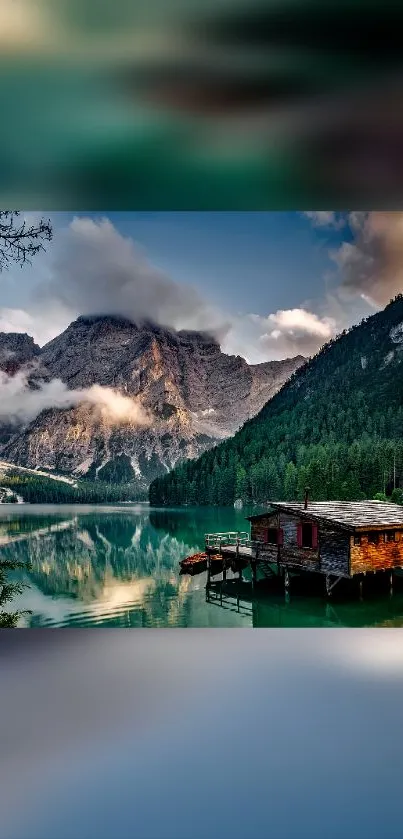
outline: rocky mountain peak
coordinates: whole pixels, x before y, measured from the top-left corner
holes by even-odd
[[[2,452],[3,457],[30,468],[46,467],[70,474],[87,475],[92,478],[119,473],[114,464],[124,465],[125,477],[129,471],[146,485],[155,476],[170,469],[181,460],[194,457],[220,440],[231,435],[269,400],[303,361],[302,357],[250,366],[242,357],[223,354],[216,338],[207,333],[187,330],[177,331],[151,323],[136,324],[124,318],[98,315],[80,317],[40,350],[27,335],[19,338],[28,341],[31,355],[40,363],[40,375],[47,380],[61,379],[70,390],[85,389],[95,385],[111,388],[136,399],[152,419],[148,428],[107,427],[96,425],[84,404],[72,409],[47,411],[12,438]]]
[[[0,333],[0,369],[11,375],[15,374],[22,366],[34,361],[39,355],[41,351],[39,346],[35,343],[33,338],[25,333]]]

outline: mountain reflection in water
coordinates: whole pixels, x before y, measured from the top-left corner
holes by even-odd
[[[271,592],[260,585],[253,593],[245,573],[246,582],[240,585],[230,574],[226,590],[222,591],[217,581],[207,597],[205,573],[192,577],[179,575],[179,562],[185,556],[203,547],[205,532],[245,529],[247,512],[227,508],[152,509],[146,506],[96,507],[29,505],[18,508],[0,507],[0,559],[24,562],[30,569],[19,575],[30,586],[13,602],[13,608],[32,610],[19,624],[26,627],[73,626],[158,627],[259,626],[263,627],[344,626],[403,626],[403,587],[398,585],[392,598],[383,586],[378,592],[366,594],[363,601],[354,596],[340,602],[336,597],[329,602],[319,595],[292,594],[288,601],[281,592]]]

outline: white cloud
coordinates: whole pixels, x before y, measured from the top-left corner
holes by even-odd
[[[35,325],[34,318],[27,312],[25,310],[2,307],[0,310],[0,332],[10,333],[11,332],[25,332],[32,336],[34,331]]]
[[[192,329],[212,332],[219,339],[224,336],[228,326],[225,316],[203,299],[194,287],[176,282],[152,264],[143,251],[131,238],[122,236],[108,219],[93,220],[87,217],[75,217],[67,228],[56,229],[53,243],[45,254],[39,254],[29,271],[39,278],[34,287],[32,295],[22,308],[0,307],[0,332],[28,332],[41,347],[59,334],[79,315],[116,315],[131,319],[135,322],[149,321],[176,329]],[[10,272],[14,283],[18,282],[18,274]]]
[[[336,323],[334,319],[329,317],[321,318],[314,313],[302,308],[295,308],[287,310],[280,310],[263,318],[254,319],[264,330],[259,339],[266,352],[276,351],[276,355],[280,357],[299,354],[312,355],[325,343],[331,339],[336,333]]]
[[[9,332],[26,333],[33,337],[36,343],[42,346],[62,332],[72,320],[71,312],[63,311],[62,307],[57,307],[44,303],[38,308],[34,302],[32,305],[32,314],[25,309],[4,307],[0,307],[0,332],[11,333]]]
[[[214,329],[222,327],[222,317],[212,306],[205,302],[194,288],[176,282],[153,265],[132,239],[122,236],[108,219],[95,220],[85,217],[75,217],[66,231],[60,234],[50,266],[49,276],[36,289],[37,307],[44,304],[72,319],[79,315],[114,315],[126,317],[136,322],[147,320],[177,329]]]
[[[309,356],[317,352],[319,348],[336,334],[338,321],[334,317],[328,316],[320,317],[307,309],[302,307],[288,310],[280,310],[265,317],[252,313],[242,317],[238,316],[233,322],[232,327],[221,344],[224,352],[241,355],[250,363],[255,364],[270,360],[278,360],[299,355]]]
[[[136,426],[146,426],[150,424],[150,418],[138,400],[124,395],[111,388],[94,385],[87,389],[69,390],[60,379],[54,379],[48,382],[43,381],[37,382],[35,388],[29,386],[28,382],[30,371],[28,367],[17,372],[14,376],[10,376],[0,370],[0,421],[14,423],[29,423],[45,409],[55,408],[66,409],[85,403],[92,406],[94,410],[103,421],[112,425],[126,423]]]
[[[403,291],[403,211],[392,212],[375,211],[349,214],[349,223],[352,234],[352,241],[344,241],[337,250],[331,251],[330,255],[338,267],[340,275],[340,294],[358,295],[375,307],[384,306],[393,296]]]
[[[304,211],[303,215],[308,218],[315,227],[327,227],[335,229],[340,229],[344,227],[346,223],[346,220],[344,214],[333,211]]]
[[[300,354],[311,355],[337,331],[349,324],[347,310],[342,311],[343,294],[364,272],[366,276],[372,272],[373,256],[368,252],[368,213],[341,213],[330,211],[312,211],[304,214],[316,225],[325,228],[347,226],[352,238],[330,254],[341,276],[338,289],[334,289],[332,306],[327,296],[322,302],[320,315],[314,313],[310,302],[302,303],[299,307],[280,310],[266,316],[221,312],[207,301],[191,286],[176,282],[151,263],[141,248],[130,238],[123,236],[107,218],[75,217],[68,227],[56,230],[54,241],[48,252],[37,259],[33,270],[40,278],[35,287],[31,302],[17,309],[0,308],[0,331],[27,331],[41,346],[62,332],[78,315],[120,315],[138,322],[146,320],[177,329],[193,329],[212,332],[217,337],[224,352],[243,356],[250,364]],[[366,280],[359,292],[361,306],[364,299],[373,299]]]

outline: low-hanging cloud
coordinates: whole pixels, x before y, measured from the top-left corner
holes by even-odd
[[[326,251],[337,265],[337,271],[327,272],[333,285],[329,293],[328,280],[325,276],[326,296],[320,301],[297,301],[297,308],[284,309],[265,315],[223,312],[203,298],[195,287],[176,281],[152,264],[141,248],[129,237],[122,235],[108,218],[75,217],[65,229],[58,229],[50,251],[40,258],[40,278],[27,309],[0,308],[0,331],[28,332],[40,346],[61,333],[78,315],[121,315],[139,324],[146,320],[173,329],[194,329],[213,334],[225,352],[242,356],[252,363],[299,355],[312,355],[337,332],[363,316],[363,298],[375,308],[383,305],[402,288],[403,242],[403,213],[321,211],[306,211],[302,214],[326,239]],[[329,238],[344,242],[329,254]]]
[[[294,356],[300,354],[307,356],[313,355],[318,349],[335,335],[336,329],[336,321],[330,317],[321,317],[303,308],[295,308],[287,310],[280,310],[275,313],[270,314],[265,318],[255,315],[251,316],[258,327],[264,330],[260,337],[260,342],[266,352],[279,357],[290,355]]]
[[[303,215],[310,220],[314,227],[340,229],[344,227],[346,223],[345,214],[332,211],[322,211],[304,211]]]
[[[54,379],[50,381],[36,381],[32,387],[29,382],[30,369],[21,369],[13,377],[4,372],[0,371],[0,422],[14,424],[28,424],[33,420],[44,410],[52,408],[69,409],[84,403],[92,407],[99,419],[111,425],[129,424],[136,427],[147,427],[150,423],[150,417],[138,400],[123,394],[111,388],[94,385],[87,389],[69,390],[60,379]]]
[[[67,229],[60,233],[46,281],[39,284],[35,291],[38,306],[44,303],[55,312],[59,311],[68,322],[79,315],[112,315],[125,317],[137,323],[148,321],[177,329],[223,330],[223,318],[211,305],[205,302],[194,287],[176,282],[153,265],[133,239],[121,235],[108,218],[97,220],[86,217],[75,217]]]

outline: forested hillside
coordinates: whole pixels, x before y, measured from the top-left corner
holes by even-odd
[[[116,503],[124,501],[136,501],[144,499],[144,493],[136,484],[120,484],[95,483],[87,481],[78,482],[76,486],[39,475],[24,474],[16,471],[1,476],[1,485],[22,498],[25,502],[34,503],[65,503],[69,504]]]
[[[338,499],[353,500],[391,491],[403,483],[403,296],[399,295],[382,311],[372,316],[325,345],[317,355],[298,369],[273,399],[231,439],[204,454],[197,461],[188,461],[166,476],[156,479],[150,486],[151,504],[231,504],[237,499],[260,501],[302,498],[305,486],[310,485],[312,500]]]

